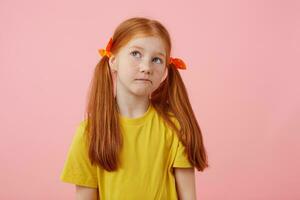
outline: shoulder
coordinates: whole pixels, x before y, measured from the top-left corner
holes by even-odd
[[[176,117],[174,113],[169,111],[166,116],[167,118],[168,119],[164,119],[162,116],[161,119],[164,123],[164,127],[167,129],[167,133],[171,140],[171,137],[173,142],[176,145],[177,142],[178,144],[180,132],[181,127],[179,121]]]
[[[84,119],[80,121],[79,122],[77,125],[77,128],[85,128],[87,124],[87,119]]]
[[[76,124],[76,127],[77,131],[81,132],[85,132],[84,131],[87,125],[87,120],[85,119],[80,121]]]
[[[175,125],[178,130],[180,130],[181,127],[179,121],[176,117],[174,113],[169,111],[170,112],[167,112],[168,115],[171,122]]]
[[[83,136],[85,135],[85,131],[87,123],[87,120],[84,120],[80,121],[76,124],[75,129],[75,133],[73,137],[74,137],[74,141],[77,142],[81,142],[82,140],[83,138],[84,140]]]

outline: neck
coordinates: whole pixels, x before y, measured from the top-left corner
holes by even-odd
[[[146,96],[138,96],[130,95],[126,94],[126,95],[119,91],[119,93],[117,90],[116,96],[116,100],[118,107],[120,115],[129,118],[135,118],[141,116],[147,111],[148,107],[150,104],[150,99]]]

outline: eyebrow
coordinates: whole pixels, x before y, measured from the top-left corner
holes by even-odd
[[[134,45],[134,46],[129,47],[132,48],[136,48],[144,50],[145,49],[139,46]],[[157,54],[164,56],[165,56],[165,54],[161,52],[157,52]]]

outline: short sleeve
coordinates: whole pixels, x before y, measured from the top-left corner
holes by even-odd
[[[177,167],[180,168],[186,168],[193,167],[193,166],[190,162],[186,153],[186,149],[182,142],[179,139],[176,133],[174,132],[175,139],[174,142],[173,149],[174,147],[175,156],[173,164],[173,168]],[[171,119],[174,123],[176,127],[180,129],[180,125],[178,121],[175,117],[172,117]]]
[[[173,168],[177,167],[180,168],[186,168],[193,167],[193,165],[191,164],[185,151],[185,147],[180,140],[176,139],[177,143],[175,152],[175,156],[173,164]]]
[[[63,169],[60,176],[60,180],[64,182],[71,183],[77,185],[85,186],[94,188],[98,188],[97,175],[97,168],[95,165],[91,165],[91,163],[88,157],[88,149],[85,143],[84,130],[85,126],[84,126],[86,121],[82,121],[77,127],[70,146],[64,165]]]

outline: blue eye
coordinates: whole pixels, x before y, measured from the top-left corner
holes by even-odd
[[[130,54],[134,56],[137,54],[135,53],[139,53],[139,54],[141,53],[137,51],[132,51]]]
[[[160,64],[164,63],[163,62],[162,59],[161,59],[157,57],[153,59],[155,59],[158,58],[156,59],[160,60]]]

